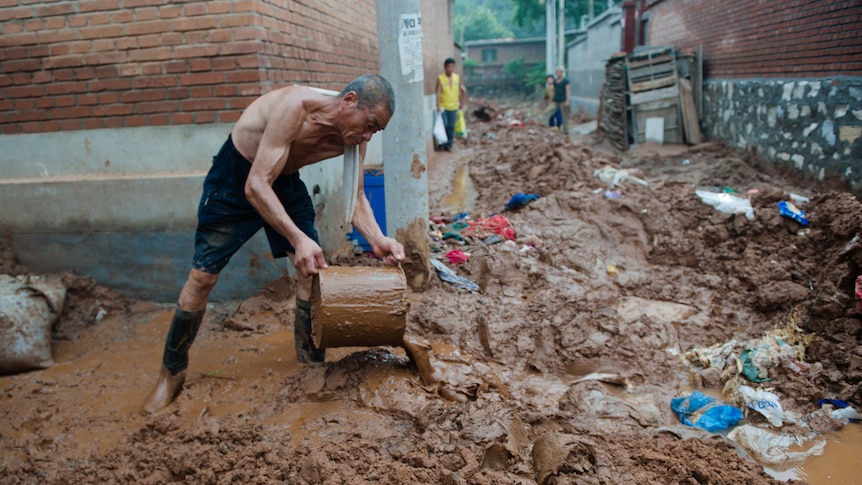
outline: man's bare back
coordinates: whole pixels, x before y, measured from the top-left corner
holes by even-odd
[[[332,124],[339,98],[319,93],[307,87],[301,86],[290,86],[273,91],[260,97],[248,106],[232,130],[232,140],[238,151],[247,159],[254,163],[260,145],[266,130],[276,131],[273,135],[289,153],[281,174],[294,173],[302,167],[343,154],[345,142],[338,134],[331,133]]]

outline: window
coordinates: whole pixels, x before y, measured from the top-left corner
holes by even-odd
[[[482,49],[482,62],[495,62],[497,59],[497,49]]]

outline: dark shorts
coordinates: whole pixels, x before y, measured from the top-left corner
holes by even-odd
[[[230,136],[213,160],[213,164],[205,179],[203,191],[198,210],[198,225],[195,238],[194,268],[212,274],[217,274],[225,267],[232,256],[263,227],[267,236],[273,257],[279,258],[295,252],[288,240],[268,225],[246,199],[243,190],[252,164],[235,149]],[[273,184],[273,189],[293,222],[310,238],[319,243],[318,235],[314,226],[315,212],[310,196],[298,173],[278,177]]]

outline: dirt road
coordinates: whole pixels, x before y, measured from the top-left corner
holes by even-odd
[[[696,389],[720,398],[725,381],[740,378],[732,366],[720,373],[689,364],[683,357],[692,349],[762,337],[768,329],[799,325],[802,335],[812,335],[801,361],[812,365],[797,373],[780,364],[766,369],[769,389],[821,437],[841,425],[816,413],[819,398],[841,399],[862,410],[862,321],[854,307],[852,283],[862,267],[862,248],[853,243],[862,228],[862,206],[838,186],[785,175],[751,157],[717,145],[646,148],[621,157],[592,145],[595,140],[571,141],[538,126],[514,126],[503,113],[489,124],[472,121],[470,137],[451,153],[433,154],[428,165],[432,215],[447,218],[466,210],[474,222],[497,213],[506,216],[516,240],[485,245],[465,235],[436,242],[436,256],[482,289],[472,294],[435,278],[427,291],[412,294],[407,334],[427,342],[441,384],[426,386],[401,348],[332,348],[324,365],[297,366],[292,340],[293,292],[290,281],[277,281],[240,305],[212,305],[193,350],[186,389],[177,402],[155,417],[139,416],[137,409],[155,379],[172,306],[130,300],[68,275],[69,303],[54,336],[54,368],[0,378],[0,483],[364,483],[519,484],[542,483],[779,483],[725,437],[682,425],[668,406],[671,399]],[[695,196],[695,188],[731,189],[751,199],[755,219],[720,212]],[[779,214],[776,205],[791,193],[807,196],[808,228]],[[612,189],[594,173],[606,166],[629,170],[628,177]],[[518,210],[501,212],[516,191],[541,195]],[[455,248],[471,254],[467,263],[452,265],[442,256]],[[365,256],[337,258],[343,264],[375,264]],[[766,420],[751,411],[745,421],[763,426]],[[436,235],[464,230],[445,223]],[[6,257],[4,270],[20,272]],[[858,477],[858,460],[846,470]],[[108,315],[95,323],[100,308]]]

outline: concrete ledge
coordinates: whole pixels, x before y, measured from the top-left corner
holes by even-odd
[[[68,271],[87,276],[128,296],[163,302],[175,302],[191,267],[194,250],[194,229],[180,232],[152,231],[76,233],[14,234],[12,240],[19,262],[37,273],[54,273]],[[286,259],[273,259],[265,235],[262,230],[238,252],[221,274],[218,282],[210,297],[211,302],[246,298],[257,293],[263,285],[293,271]]]

